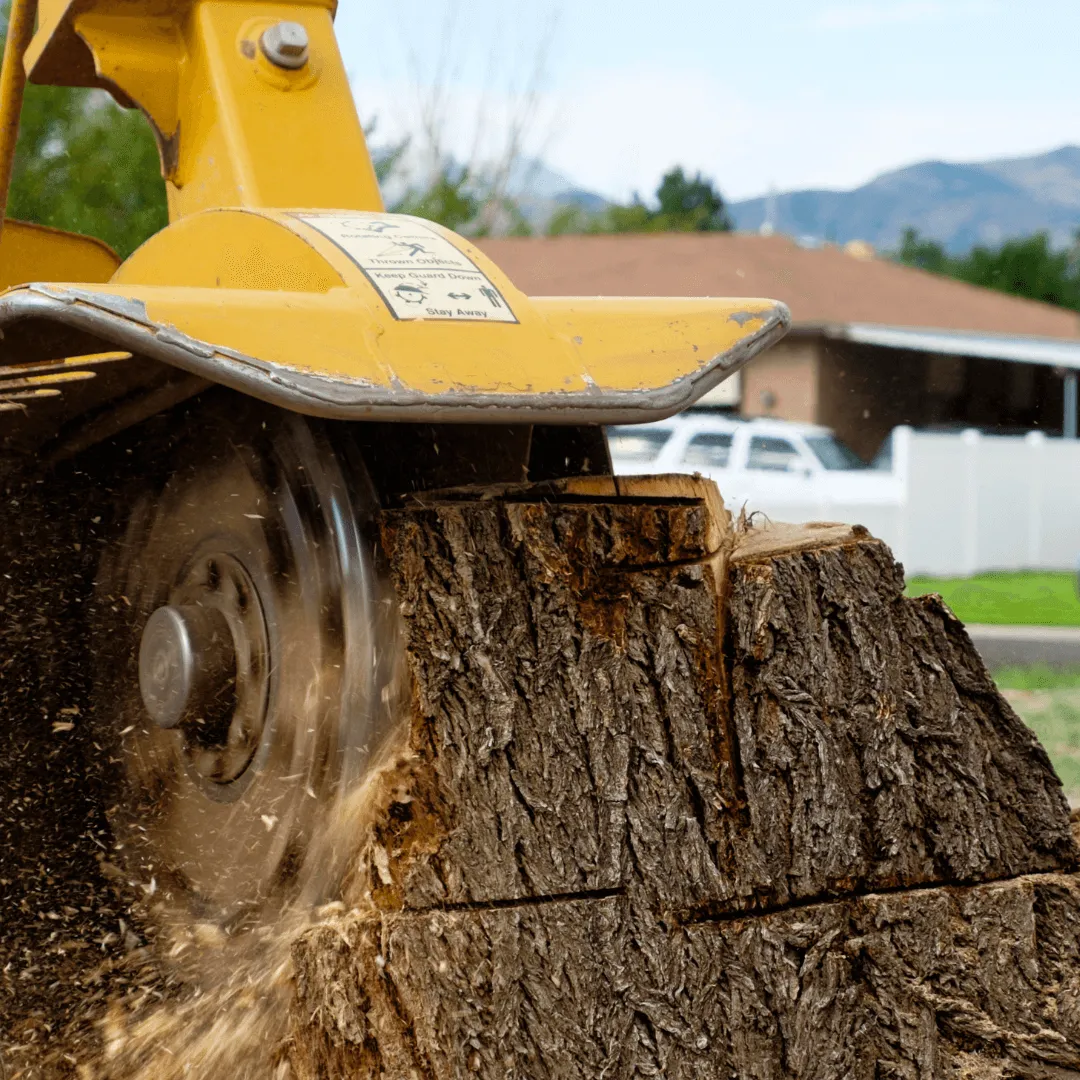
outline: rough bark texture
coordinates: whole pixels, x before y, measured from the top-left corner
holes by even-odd
[[[395,913],[314,931],[297,951],[304,1024],[298,1034],[300,1075],[435,1077],[621,1077],[814,1078],[1063,1077],[1080,1071],[1080,883],[1071,875],[1041,874],[989,884],[875,894],[759,915],[666,928],[624,896],[548,902],[509,908]]]
[[[357,913],[311,932],[297,944],[293,1061],[301,1077],[803,1077],[1057,1076],[1080,1065],[1080,887],[1066,804],[1045,752],[995,689],[960,625],[939,601],[904,599],[902,573],[883,544],[847,526],[734,531],[711,486],[684,481],[605,488],[602,482],[440,497],[387,515],[382,532],[402,604],[414,690],[409,745],[387,777],[385,807],[356,875]]]

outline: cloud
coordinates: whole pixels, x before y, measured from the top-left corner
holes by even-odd
[[[931,100],[900,100],[885,104],[867,103],[855,95],[844,101],[807,91],[782,100],[762,101],[718,75],[669,70],[595,76],[566,92],[560,111],[561,129],[544,154],[548,164],[594,190],[623,199],[635,190],[651,195],[662,173],[676,163],[710,174],[729,199],[762,194],[774,186],[781,190],[809,187],[850,188],[892,168],[926,159],[981,160],[1042,151],[1069,141],[1080,142],[1080,120],[1067,95],[1033,112],[1028,101],[936,97]]]
[[[918,24],[946,19],[968,18],[986,14],[996,5],[980,0],[950,0],[948,4],[933,0],[903,0],[893,3],[885,3],[878,0],[865,0],[861,3],[832,4],[825,7],[812,17],[811,24],[815,29],[830,30],[855,30],[902,24]]]
[[[619,27],[596,50],[576,38],[537,98],[523,149],[583,186],[619,200],[653,193],[663,172],[675,164],[710,175],[729,199],[806,187],[850,188],[892,168],[930,158],[975,161],[1037,152],[1080,139],[1080,115],[1075,108],[1080,76],[1067,66],[1066,28],[1080,29],[1080,11],[1073,0],[1056,0],[1055,34],[1046,34],[1047,7],[1035,21],[1002,0],[769,0],[755,2],[766,13],[740,49],[718,61],[707,34],[701,41],[627,51],[620,46]],[[521,109],[518,56],[505,56],[498,77],[486,78],[484,64],[459,64],[447,77],[438,126],[445,146],[460,161],[480,162],[501,156],[507,128]],[[393,49],[378,47],[347,22],[365,7],[344,4],[339,28],[344,30],[360,115],[379,118],[378,142],[421,130],[423,90],[400,63],[389,63]],[[724,0],[742,12],[753,0]],[[582,10],[600,0],[581,0]],[[470,0],[478,8],[490,0]]]
[[[585,188],[625,201],[635,192],[651,197],[662,174],[676,163],[711,176],[729,200],[761,195],[771,189],[788,190],[815,187],[844,189],[856,186],[885,171],[922,160],[976,161],[1039,152],[1080,139],[1080,119],[1068,94],[1033,109],[1029,100],[1002,96],[905,98],[873,103],[854,94],[845,99],[804,86],[789,96],[763,99],[720,73],[658,67],[648,70],[596,72],[541,98],[523,149]],[[462,162],[484,163],[501,157],[516,104],[514,97],[456,87],[447,93],[444,148]],[[417,130],[416,88],[402,82],[356,79],[353,87],[362,118],[379,117],[375,142],[386,143]]]

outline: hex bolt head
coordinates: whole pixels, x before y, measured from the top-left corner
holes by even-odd
[[[305,27],[299,23],[288,21],[282,21],[268,28],[261,36],[260,43],[263,53],[271,63],[281,68],[295,70],[303,67],[307,62],[309,54],[309,40]]]

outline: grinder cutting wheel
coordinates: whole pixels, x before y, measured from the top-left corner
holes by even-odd
[[[129,873],[213,918],[235,922],[321,880],[309,845],[321,819],[359,778],[387,727],[399,654],[388,587],[381,575],[372,524],[376,510],[406,492],[454,484],[550,478],[609,468],[601,424],[655,420],[687,406],[785,332],[785,307],[770,300],[528,298],[467,240],[430,222],[385,212],[332,27],[335,0],[39,0],[13,0],[0,89],[0,203],[6,199],[25,77],[48,85],[98,87],[147,116],[160,147],[171,222],[122,264],[94,239],[8,222],[0,239],[0,451],[7,470],[59,483],[55,462],[107,484],[109,446],[126,439],[134,486],[100,568],[89,622],[95,650],[94,735],[119,763],[123,778],[112,819]],[[148,423],[168,432],[168,458],[138,449]]]
[[[331,884],[329,867],[311,865],[306,855],[314,830],[362,772],[363,766],[391,725],[399,645],[390,590],[379,569],[372,536],[373,490],[354,448],[333,442],[325,426],[279,411],[253,406],[225,425],[221,409],[205,411],[175,452],[176,464],[162,489],[151,486],[137,497],[123,541],[109,549],[97,581],[98,634],[94,716],[119,742],[120,783],[112,819],[127,867],[149,889],[179,900],[202,916],[234,923],[305,889],[311,900]]]

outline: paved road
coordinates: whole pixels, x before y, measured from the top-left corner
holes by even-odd
[[[1028,666],[1041,663],[1055,668],[1080,668],[1080,627],[1062,627],[968,624],[967,631],[990,669],[1008,666]]]

